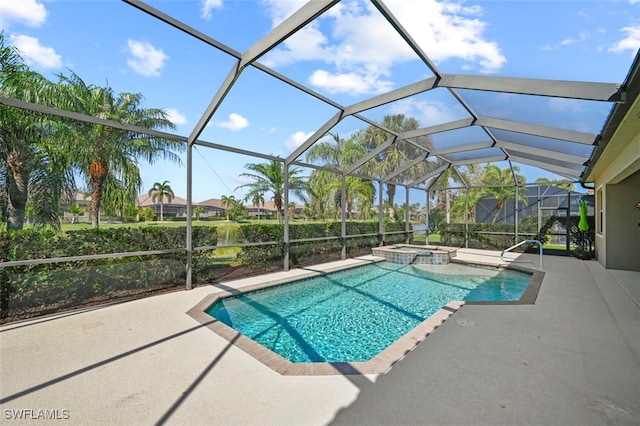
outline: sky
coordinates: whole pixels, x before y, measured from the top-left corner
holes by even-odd
[[[235,62],[232,57],[119,0],[0,0],[0,25],[7,41],[18,48],[29,67],[54,81],[73,72],[89,84],[111,87],[117,93],[130,92],[144,94],[144,107],[166,109],[179,135],[189,136]],[[389,0],[385,3],[442,73],[622,83],[640,46],[640,0],[593,1],[474,1]],[[343,0],[270,52],[258,59],[260,63],[345,106],[434,75],[366,0]],[[246,67],[200,136],[200,140],[285,158],[336,113],[336,109],[254,68]],[[160,0],[146,3],[240,53],[246,51],[306,2],[302,0]],[[264,160],[198,146],[194,151],[193,198],[195,202],[226,195],[245,196],[240,186],[251,181],[243,176],[245,164]],[[599,134],[611,108],[609,104],[593,105],[552,98],[538,98],[527,105],[526,120],[537,125],[556,119],[555,125]],[[363,112],[365,117],[378,122],[385,114],[402,113],[416,118],[423,127],[462,118],[463,112],[446,91],[437,89]],[[186,197],[186,166],[161,161],[154,164],[140,163],[145,193],[157,182],[168,180],[177,196]],[[470,95],[472,102],[494,110],[496,117],[507,118],[518,112],[517,95]],[[368,126],[365,122],[349,116],[331,130],[345,137]],[[521,164],[521,171],[530,182],[543,175],[555,180],[562,178]],[[447,144],[446,137],[434,143]]]

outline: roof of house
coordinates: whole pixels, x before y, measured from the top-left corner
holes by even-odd
[[[195,205],[212,207],[220,209],[223,209],[221,201],[221,199],[212,198],[196,203],[193,204]]]
[[[147,206],[155,205],[159,205],[161,203],[158,201],[153,201],[152,197],[147,194],[142,194],[138,196],[138,205],[142,207]],[[178,196],[174,196],[174,198],[169,203],[165,196],[165,198],[162,205],[186,205],[187,203],[186,199]]]

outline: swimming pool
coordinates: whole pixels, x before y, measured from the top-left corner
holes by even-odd
[[[294,363],[327,362],[331,363],[368,361],[448,303],[455,300],[515,301],[520,298],[532,275],[523,272],[494,268],[488,269],[452,263],[448,265],[406,265],[387,262],[377,263],[301,280],[292,283],[219,300],[205,311],[218,320]]]

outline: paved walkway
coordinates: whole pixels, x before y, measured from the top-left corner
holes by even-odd
[[[409,424],[560,424],[565,425],[640,424],[640,274],[626,271],[605,271],[597,262],[550,256],[544,258],[545,277],[535,305],[503,306],[464,306],[384,376],[282,376],[252,358],[185,314],[209,293],[256,283],[255,278],[158,296],[88,311],[0,327],[0,408],[4,424],[34,424],[32,420],[17,421],[14,417],[55,416],[68,419],[64,424],[168,424],[187,425],[210,424],[240,425]],[[479,258],[498,264],[499,253],[462,249],[458,258]],[[522,255],[515,261],[537,263],[537,255]],[[291,271],[270,276],[269,280],[309,272]],[[472,320],[474,326],[459,325],[458,319]],[[322,266],[331,269],[341,263]]]

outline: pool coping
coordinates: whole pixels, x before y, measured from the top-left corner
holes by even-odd
[[[363,260],[347,265],[330,268],[321,271],[310,269],[308,273],[289,278],[271,280],[237,289],[226,290],[208,295],[185,313],[218,335],[271,369],[282,375],[301,376],[384,374],[430,335],[452,315],[465,305],[514,305],[535,304],[545,273],[538,270],[534,270],[517,265],[498,265],[474,261],[454,261],[458,263],[502,269],[518,270],[533,275],[519,301],[451,301],[397,340],[370,360],[362,362],[334,362],[294,363],[277,354],[206,313],[206,310],[218,300],[244,293],[248,293],[273,287],[302,279],[379,262],[385,260],[381,258],[372,260]]]

